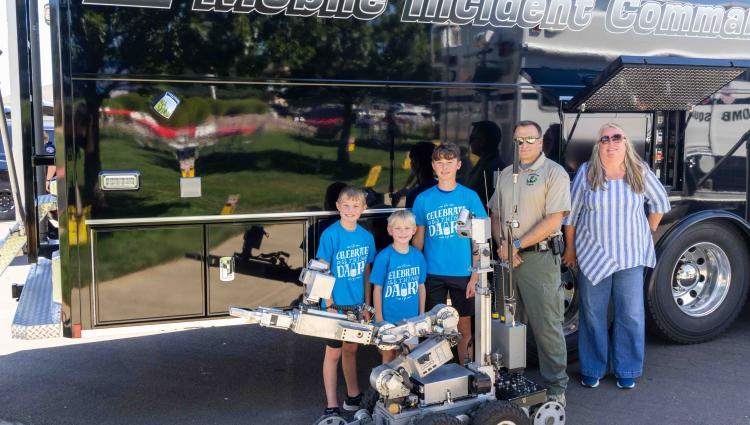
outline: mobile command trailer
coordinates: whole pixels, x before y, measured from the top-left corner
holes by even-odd
[[[406,152],[417,141],[454,141],[466,148],[471,121],[493,119],[503,128],[502,156],[509,159],[511,126],[516,120],[530,118],[543,123],[553,154],[573,172],[587,156],[597,127],[605,121],[620,121],[668,188],[673,207],[656,236],[660,264],[648,277],[647,302],[657,330],[677,342],[698,342],[716,336],[732,322],[745,302],[748,285],[747,158],[744,149],[729,150],[747,130],[747,61],[750,57],[750,2],[736,2],[731,8],[712,4],[639,1],[509,0],[505,1],[355,0],[298,1],[278,0],[60,0],[51,2],[55,88],[63,325],[66,336],[116,326],[224,317],[230,305],[286,307],[299,300],[298,272],[315,251],[318,235],[334,216],[325,197],[338,181],[373,188],[364,224],[374,232],[379,249],[388,242],[383,219],[395,206],[384,193],[407,180]],[[574,348],[576,311],[573,273],[565,273],[569,293],[567,331]],[[39,252],[33,207],[26,218],[32,259]],[[25,1],[14,2],[18,22],[27,22]],[[19,42],[25,52],[30,26],[18,25]],[[32,98],[31,84],[22,84],[21,96]],[[34,120],[31,108],[22,110],[27,124]],[[27,148],[26,170],[33,168],[31,149]],[[32,125],[20,128],[31,139]]]

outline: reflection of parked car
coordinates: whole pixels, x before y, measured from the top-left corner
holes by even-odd
[[[399,110],[395,111],[395,117],[402,133],[407,135],[420,136],[429,136],[435,121],[432,111],[428,108],[420,105],[410,105],[406,104]]]
[[[327,138],[334,138],[341,129],[344,122],[344,110],[343,105],[335,105],[328,104],[313,108],[304,115],[304,120],[305,124],[312,126],[316,128],[316,137]]]

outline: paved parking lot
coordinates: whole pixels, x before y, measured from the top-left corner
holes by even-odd
[[[3,337],[0,361],[0,425],[9,423],[26,425],[107,424],[306,424],[318,417],[323,403],[321,369],[323,343],[316,339],[250,326],[233,326],[138,336],[76,340],[16,341]],[[746,308],[741,318],[723,337],[709,343],[691,346],[674,345],[649,336],[647,348],[646,374],[635,390],[625,391],[616,389],[613,378],[605,379],[598,389],[584,389],[577,384],[578,364],[570,364],[572,379],[568,394],[568,425],[629,424],[680,424],[750,425],[750,308]],[[3,275],[0,296],[0,335],[8,334],[10,310],[8,279]],[[362,385],[366,384],[369,369],[379,361],[373,349],[362,349],[360,374]]]

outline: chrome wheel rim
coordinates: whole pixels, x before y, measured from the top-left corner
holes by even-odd
[[[563,330],[565,336],[575,333],[577,330],[579,313],[578,302],[576,295],[576,277],[573,271],[569,268],[565,267],[561,272],[561,283],[563,290],[564,311]]]
[[[691,246],[683,252],[675,264],[672,274],[672,294],[674,302],[682,312],[692,317],[703,317],[712,313],[724,302],[731,283],[731,264],[725,251],[715,244],[708,242],[700,242]]]

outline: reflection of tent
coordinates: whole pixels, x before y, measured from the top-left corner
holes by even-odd
[[[109,116],[120,116],[125,117],[149,129],[157,136],[165,139],[192,138],[202,137],[207,138],[232,136],[233,135],[249,135],[254,133],[257,129],[257,125],[238,125],[217,127],[216,123],[210,123],[197,126],[171,127],[160,123],[155,120],[149,115],[142,112],[104,107],[102,110],[103,114]]]

